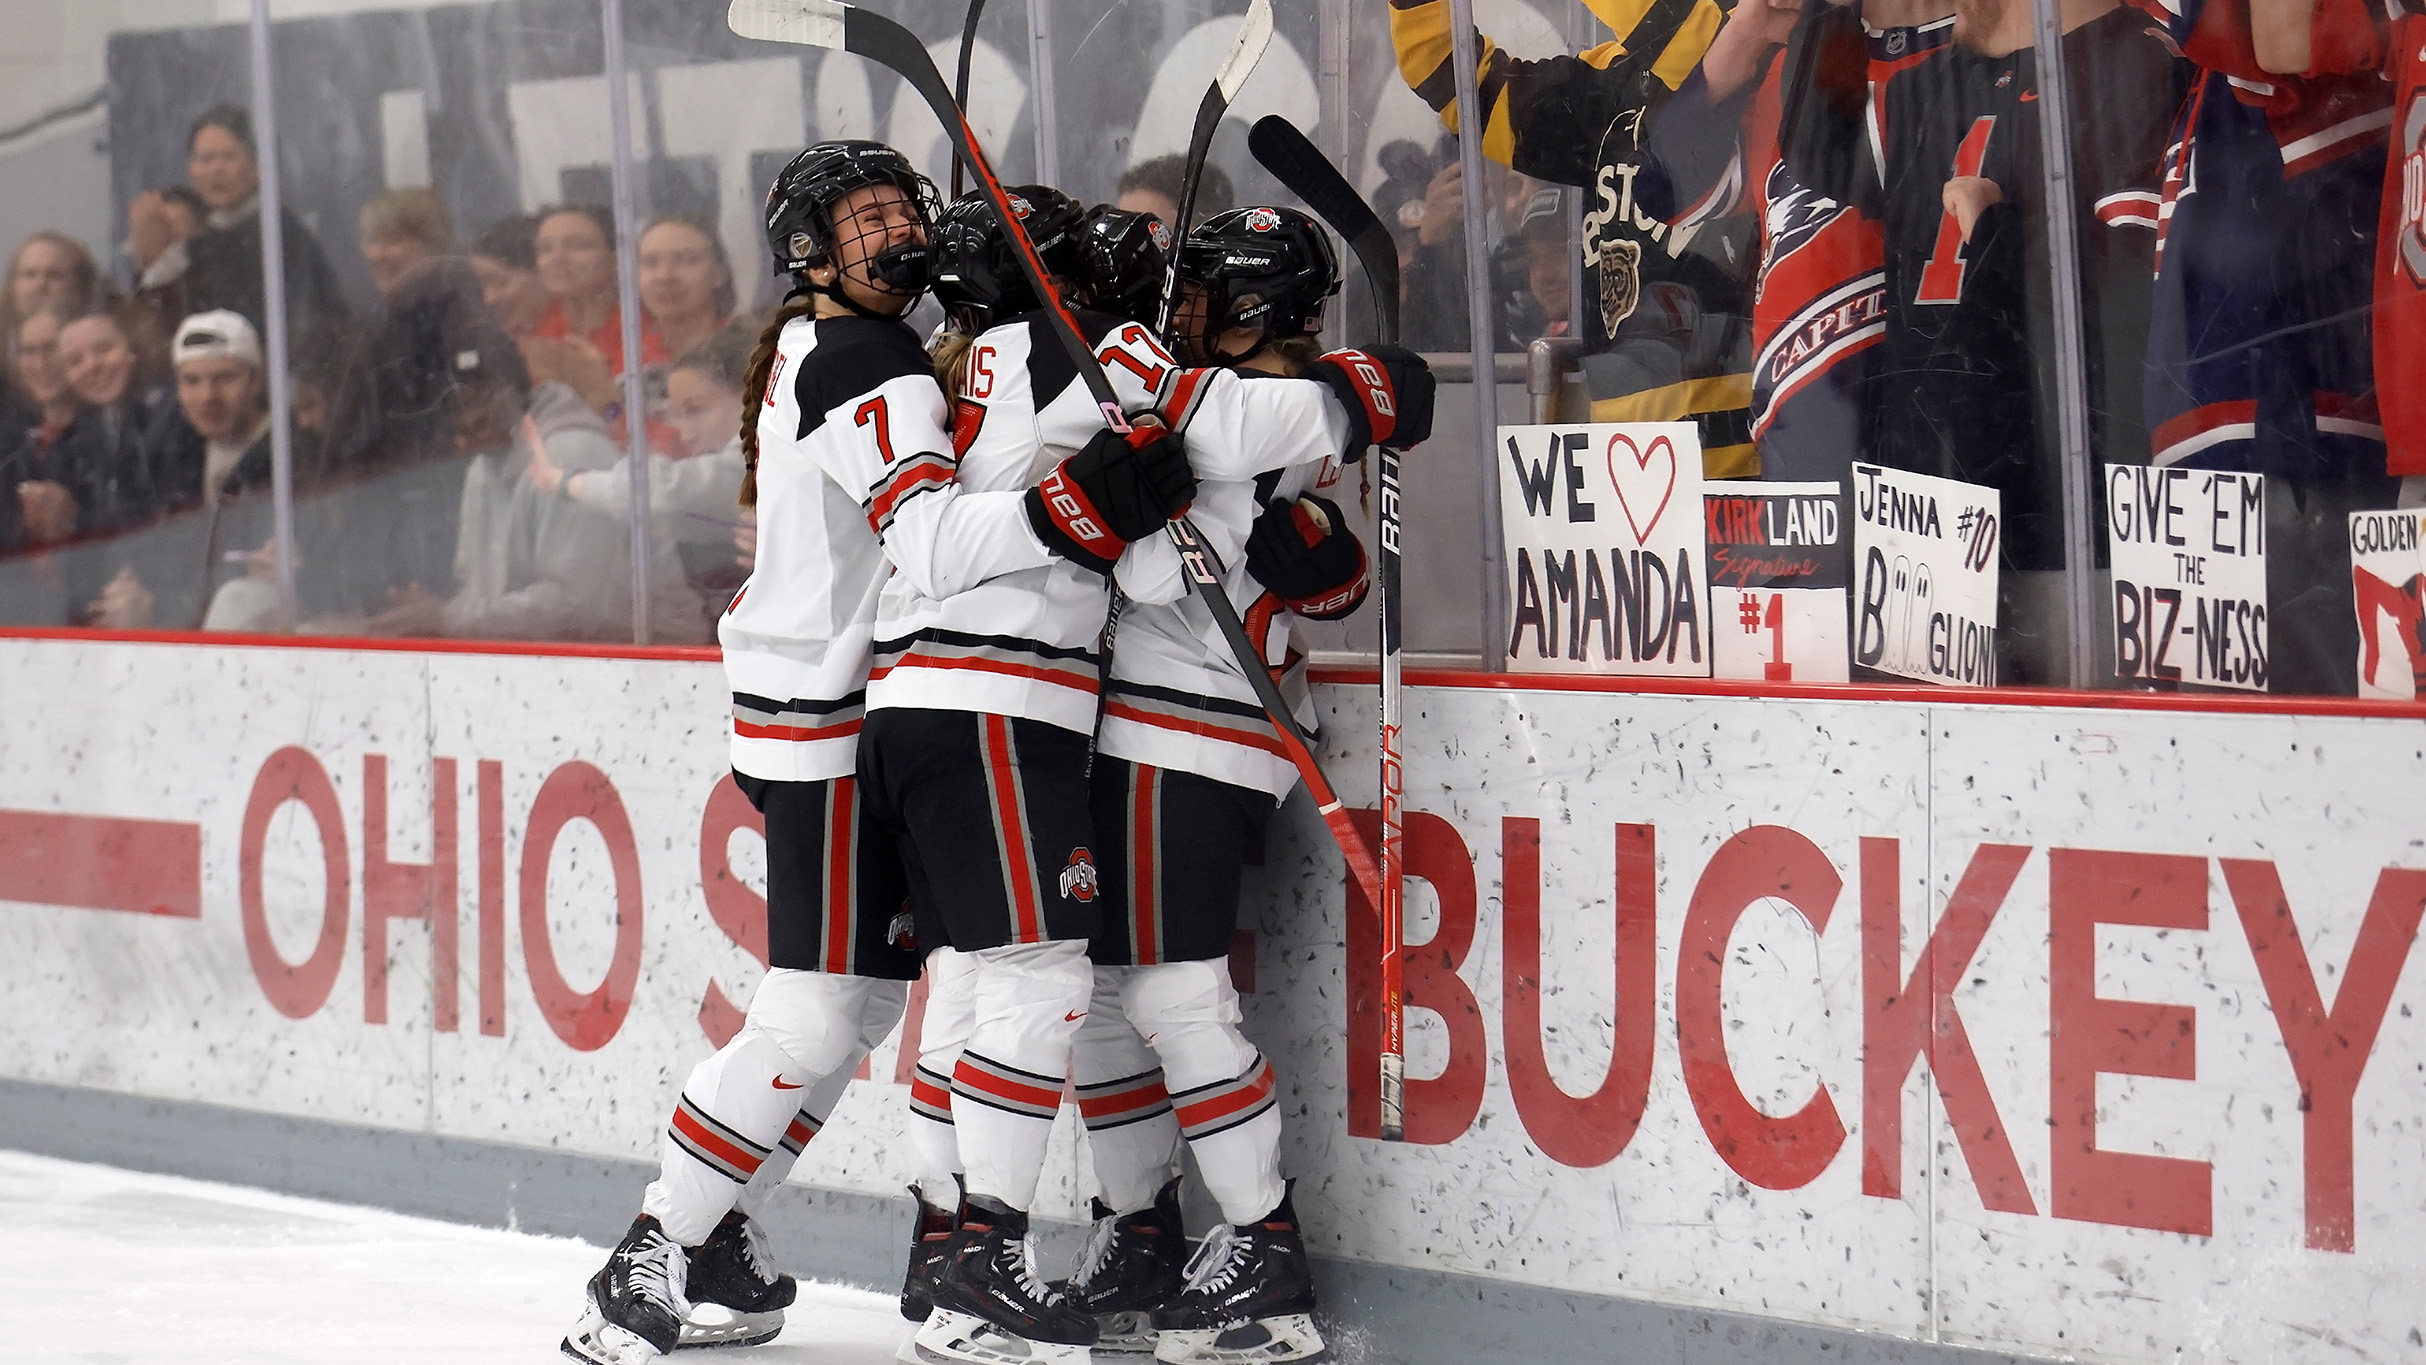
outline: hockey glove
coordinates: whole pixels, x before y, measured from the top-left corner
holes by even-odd
[[[1096,572],[1108,574],[1129,542],[1153,533],[1191,506],[1197,485],[1178,436],[1143,418],[1129,434],[1101,431],[1082,449],[1059,464],[1025,498],[1027,517],[1042,543],[1051,552]]]
[[[1256,521],[1245,544],[1249,573],[1299,616],[1315,620],[1339,620],[1353,613],[1367,596],[1370,584],[1367,555],[1335,502],[1309,495],[1293,502],[1275,501]]]
[[[1434,406],[1434,379],[1420,355],[1400,347],[1384,345],[1362,350],[1340,350],[1325,354],[1307,366],[1303,376],[1327,384],[1349,416],[1348,440],[1341,456],[1349,463],[1360,459],[1370,445],[1378,443],[1402,452],[1424,442],[1431,434]]]

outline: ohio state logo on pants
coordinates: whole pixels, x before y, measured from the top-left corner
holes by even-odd
[[[1067,865],[1059,875],[1059,891],[1064,898],[1090,903],[1095,898],[1098,884],[1098,875],[1085,846],[1072,849]]]

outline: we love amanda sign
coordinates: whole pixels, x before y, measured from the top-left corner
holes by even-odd
[[[1510,635],[1500,646],[1509,671],[1707,677],[1711,673],[1704,560],[1705,524],[1701,449],[1693,422],[1502,426],[1497,452]]]

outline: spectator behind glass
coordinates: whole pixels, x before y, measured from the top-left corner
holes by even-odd
[[[418,582],[395,592],[391,607],[366,624],[374,633],[535,640],[623,640],[631,634],[631,536],[623,523],[538,487],[531,476],[535,451],[548,464],[571,473],[611,467],[621,453],[604,420],[562,382],[534,383],[519,351],[502,329],[484,319],[466,336],[449,341],[441,413],[452,453],[465,460],[453,562],[454,595],[445,598]],[[656,571],[679,584],[679,564]],[[656,604],[669,621],[678,600]]]
[[[87,609],[96,624],[114,629],[260,627],[264,601],[275,616],[274,565],[269,554],[271,454],[263,359],[258,333],[242,315],[222,310],[190,316],[180,324],[171,347],[180,420],[170,423],[158,453],[163,476],[158,501],[169,508],[201,504],[207,509],[197,536],[171,538],[173,550],[122,566]],[[221,602],[220,582],[230,548],[243,573]]]
[[[625,370],[613,223],[605,208],[583,205],[558,207],[540,215],[535,245],[538,276],[551,301],[531,335],[532,341],[561,343],[555,347],[525,345],[535,373],[562,381],[611,420],[621,417],[621,389],[617,381]],[[662,365],[669,359],[663,338],[643,315],[641,365]]]
[[[373,286],[383,298],[391,294],[407,271],[423,260],[453,253],[454,237],[450,216],[436,191],[423,187],[385,191],[365,203],[357,218],[362,252]]]
[[[259,332],[264,316],[265,290],[259,210],[259,168],[250,117],[242,108],[222,105],[196,118],[188,137],[188,177],[206,212],[195,235],[165,247],[142,274],[136,293],[158,322],[218,310],[237,311]],[[295,335],[314,321],[347,312],[337,280],[316,238],[290,209],[281,218],[287,322]]]
[[[1184,155],[1169,154],[1138,163],[1123,174],[1117,183],[1115,206],[1126,211],[1150,213],[1177,232],[1178,203],[1184,185],[1186,165]],[[1209,162],[1202,169],[1196,200],[1192,206],[1197,223],[1233,206],[1233,188],[1227,174]]]
[[[638,243],[639,296],[646,319],[658,334],[667,355],[682,356],[717,333],[731,320],[738,305],[734,274],[721,242],[709,227],[691,218],[666,215],[644,228]]]
[[[469,260],[480,282],[484,304],[507,334],[519,341],[533,333],[549,309],[550,298],[537,273],[536,242],[538,219],[529,215],[515,215],[489,225],[471,245]]]
[[[738,437],[747,371],[756,340],[756,328],[729,325],[686,351],[667,373],[663,415],[676,455],[649,458],[652,574],[659,584],[660,602],[673,589],[666,566],[677,562],[691,594],[686,611],[655,614],[653,624],[675,642],[711,639],[715,617],[743,580],[734,559],[739,493],[746,465]],[[543,459],[535,460],[531,478],[543,492],[561,491],[576,502],[629,525],[631,501],[628,458],[609,468],[568,474]]]
[[[114,301],[114,290],[84,246],[64,234],[48,229],[31,234],[18,248],[7,268],[5,293],[0,295],[0,335],[14,336],[21,322],[35,312],[49,310],[70,318]]]
[[[135,279],[140,282],[172,247],[179,246],[200,232],[209,209],[188,185],[178,184],[144,191],[130,201],[127,213],[127,239],[123,250],[133,266]]]
[[[16,542],[48,545],[72,536],[88,494],[78,485],[57,446],[77,408],[58,356],[59,315],[44,308],[23,318],[10,338],[10,383],[20,405],[12,412],[0,458],[5,487],[12,489],[17,506]]]
[[[59,347],[65,378],[81,408],[60,440],[62,461],[86,495],[77,529],[88,532],[112,530],[141,522],[163,508],[160,499],[164,471],[156,466],[161,429],[176,420],[177,408],[172,387],[155,375],[146,375],[126,324],[114,313],[102,311],[75,318],[60,328]]]

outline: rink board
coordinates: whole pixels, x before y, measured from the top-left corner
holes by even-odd
[[[2426,732],[2415,720],[1413,686],[1408,756],[1411,1050],[1410,1145],[1371,1139],[1369,916],[1343,899],[1340,863],[1301,799],[1272,828],[1245,921],[1257,931],[1249,1026],[1281,1075],[1299,1203],[1320,1254],[1359,1264],[2036,1354],[2144,1362],[2426,1358],[2426,970],[2407,961],[2425,886]],[[764,856],[724,795],[722,678],[713,664],[660,660],[0,640],[0,1076],[616,1160],[650,1159],[670,1094],[756,979],[748,922]],[[898,1194],[906,1107],[891,1043],[802,1162],[796,1181],[875,1197]],[[1371,689],[1325,686],[1334,769],[1351,799],[1371,793]],[[1086,1179],[1064,1122],[1044,1209],[1078,1209]]]

